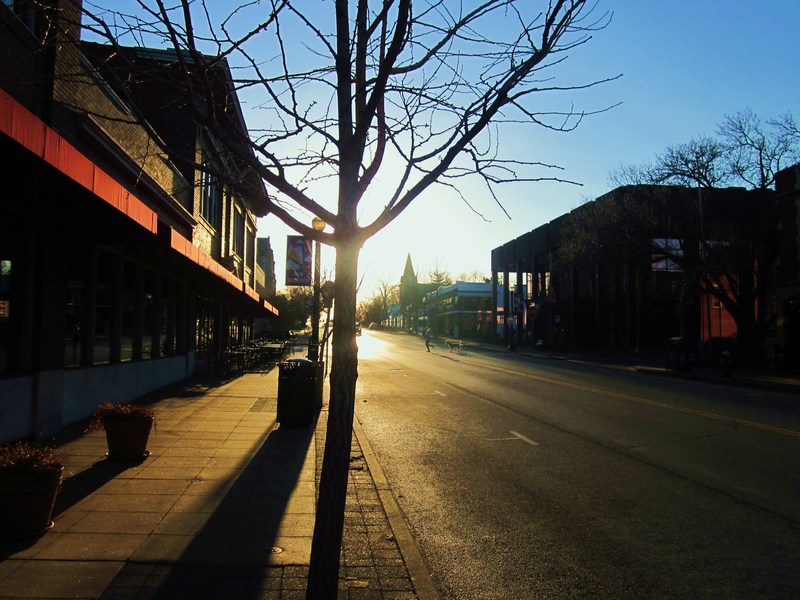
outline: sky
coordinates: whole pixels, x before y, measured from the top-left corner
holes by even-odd
[[[683,143],[702,135],[712,135],[725,117],[749,108],[764,120],[790,113],[800,119],[800,80],[797,76],[797,60],[800,43],[800,0],[599,0],[599,8],[614,12],[607,28],[593,34],[593,40],[571,53],[556,82],[592,81],[622,75],[619,79],[579,92],[570,92],[576,108],[591,111],[617,105],[614,109],[587,117],[574,132],[562,133],[526,130],[531,135],[510,141],[517,151],[563,168],[559,175],[581,185],[546,182],[503,187],[502,203],[508,216],[488,196],[472,200],[482,214],[478,216],[460,200],[431,191],[419,197],[397,220],[364,244],[361,254],[359,300],[372,296],[380,282],[399,283],[408,255],[421,282],[433,269],[448,271],[452,277],[477,271],[490,276],[491,250],[613,189],[608,175],[621,165],[649,162],[671,145]],[[275,257],[278,290],[284,287],[286,236],[295,234],[273,216],[258,221],[258,237],[270,237]],[[323,275],[332,278],[335,250],[323,245],[321,259]]]

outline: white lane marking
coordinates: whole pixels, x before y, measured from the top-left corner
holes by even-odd
[[[513,437],[495,438],[490,438],[486,441],[523,441],[533,446],[538,446],[539,444],[533,440],[515,431],[510,431]]]
[[[509,432],[517,438],[533,446],[538,446],[539,444],[538,443],[515,431],[511,431]]]

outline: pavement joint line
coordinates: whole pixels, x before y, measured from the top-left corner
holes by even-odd
[[[440,596],[414,539],[404,515],[395,498],[390,486],[361,426],[360,420],[357,414],[353,421],[353,431],[361,448],[363,457],[367,465],[388,519],[391,528],[401,552],[416,593],[419,600],[439,600]]]

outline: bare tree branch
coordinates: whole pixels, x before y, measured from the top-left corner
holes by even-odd
[[[204,129],[204,135],[228,153],[242,155],[242,168],[270,186],[271,212],[296,231],[336,248],[336,308],[328,431],[309,579],[309,597],[335,597],[357,366],[354,330],[359,251],[363,243],[399,216],[412,202],[436,184],[454,191],[472,211],[484,218],[479,203],[488,197],[503,210],[501,188],[510,182],[569,181],[545,156],[521,156],[503,141],[527,127],[569,132],[595,111],[578,110],[569,98],[562,107],[541,106],[538,99],[570,95],[611,80],[614,76],[564,86],[556,78],[566,59],[608,25],[612,15],[598,10],[599,0],[335,0],[306,4],[291,0],[250,0],[228,3],[196,0],[138,0],[121,8],[116,0],[85,0],[85,34],[110,46],[115,61],[125,60],[130,47],[170,49],[171,66],[163,75]],[[249,109],[250,137],[236,136],[230,123],[238,118],[239,102]],[[113,80],[115,91],[127,102],[135,104],[135,75],[131,64],[131,80]],[[315,214],[331,226],[327,232],[314,231],[307,224]],[[214,112],[220,92],[239,99]],[[361,202],[378,197],[377,210],[365,210]],[[380,178],[380,195],[372,192]]]

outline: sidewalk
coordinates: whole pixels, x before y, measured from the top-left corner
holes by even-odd
[[[67,462],[66,476],[53,514],[54,527],[39,538],[0,542],[0,598],[189,598],[284,599],[304,598],[314,524],[315,505],[327,420],[327,400],[314,426],[287,429],[276,423],[279,369],[275,367],[224,382],[196,382],[171,388],[147,399],[158,411],[158,421],[148,443],[149,456],[136,464],[107,461],[104,432],[65,431],[56,448]],[[401,543],[414,545],[403,521],[393,527],[389,519],[393,501],[384,484],[380,491],[372,476],[386,483],[368,448],[362,449],[359,436],[354,434],[338,598],[391,598],[401,600],[436,597],[414,547],[401,550]]]
[[[498,343],[474,342],[470,340],[465,343],[463,351],[468,352],[470,347],[500,353],[514,354],[531,357],[541,360],[557,360],[595,366],[605,368],[654,374],[675,377],[688,378],[723,385],[731,385],[796,394],[800,397],[800,373],[754,368],[732,368],[729,376],[722,369],[701,365],[695,365],[690,369],[675,370],[667,368],[666,356],[648,355],[617,355],[587,354],[552,352],[528,346],[519,346],[512,352],[505,345]]]

